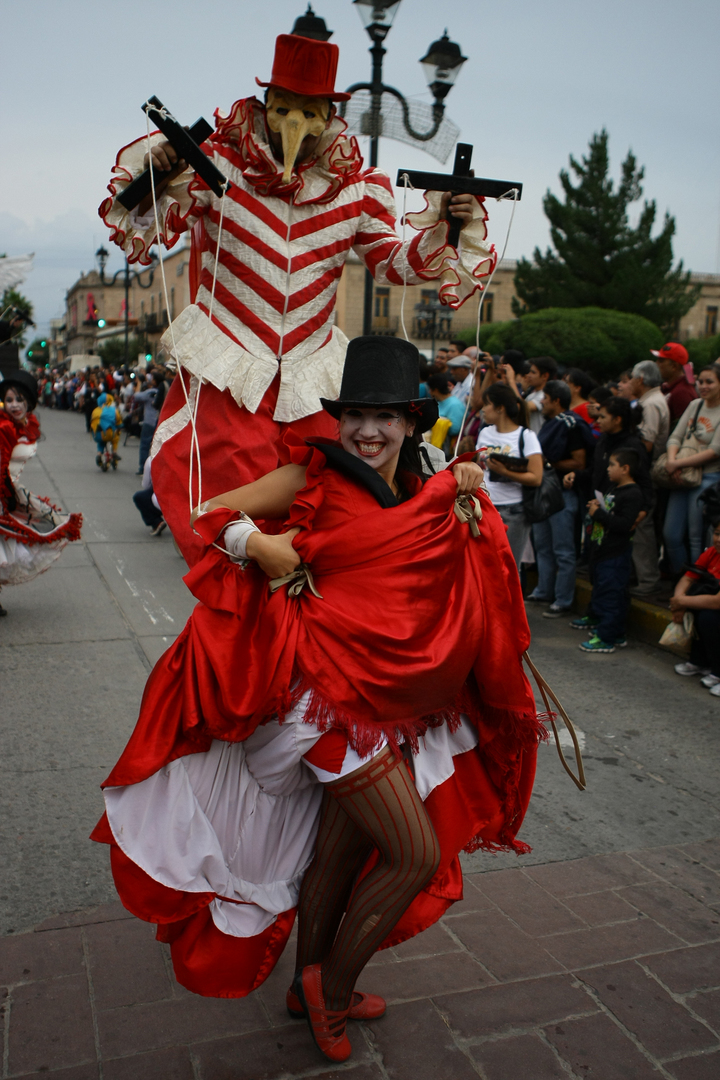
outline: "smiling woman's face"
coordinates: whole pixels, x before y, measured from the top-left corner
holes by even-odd
[[[405,437],[413,433],[415,425],[396,407],[378,408],[344,408],[340,420],[340,436],[343,449],[365,461],[378,471],[382,471],[396,462]]]

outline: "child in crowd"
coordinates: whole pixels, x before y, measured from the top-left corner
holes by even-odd
[[[628,589],[632,567],[632,536],[638,516],[643,508],[643,494],[635,481],[639,468],[639,455],[635,450],[619,448],[610,455],[607,471],[612,486],[604,498],[605,508],[594,498],[586,505],[592,521],[589,558],[591,579],[593,587],[589,614],[570,623],[573,628],[591,630],[591,638],[579,646],[584,651],[598,653],[613,653],[615,649],[626,645],[625,625],[628,603]]]

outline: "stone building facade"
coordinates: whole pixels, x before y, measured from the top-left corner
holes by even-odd
[[[374,287],[372,333],[402,336],[401,311],[404,307],[405,324],[409,338],[427,357],[432,355],[433,347],[454,338],[460,330],[475,329],[477,317],[477,294],[456,311],[440,305],[437,298],[439,292],[432,281],[421,285]],[[363,333],[365,268],[358,258],[351,252],[338,287],[336,315],[336,323],[350,339]],[[483,303],[482,323],[513,319],[512,300],[515,294],[513,280],[516,268],[515,260],[506,259],[498,267]]]
[[[120,272],[115,279],[109,274],[104,282],[96,269],[78,278],[67,292],[65,317],[52,327],[51,348],[59,363],[77,354],[96,355],[102,343],[112,338],[125,338],[125,289],[124,272]],[[159,267],[147,268],[136,274],[138,267],[131,267],[127,324],[130,337],[140,337],[145,352],[156,355],[159,339],[169,323],[190,303],[189,280],[189,242],[183,238],[173,250],[165,255],[163,263],[167,283],[170,312],[167,310]]]

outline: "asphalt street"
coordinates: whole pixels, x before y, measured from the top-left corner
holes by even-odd
[[[99,786],[120,753],[136,719],[141,693],[151,666],[179,633],[194,603],[182,580],[185,565],[168,533],[152,539],[130,499],[137,488],[137,439],[120,451],[123,459],[116,473],[101,474],[94,463],[95,449],[81,415],[39,410],[45,438],[22,478],[28,488],[84,515],[83,541],[69,546],[52,569],[30,584],[2,591],[8,616],[0,621],[0,934],[30,928],[49,916],[115,899],[105,847],[89,842],[88,835],[104,808]],[[628,648],[608,656],[590,656],[578,651],[579,636],[564,620],[548,621],[531,609],[532,656],[580,728],[589,788],[581,794],[563,772],[553,744],[541,748],[535,793],[521,835],[534,849],[521,863],[548,863],[591,855],[719,837],[720,703],[693,679],[680,678],[672,671],[676,657],[631,639]],[[465,858],[466,868],[481,872],[518,864],[516,857],[478,854]]]

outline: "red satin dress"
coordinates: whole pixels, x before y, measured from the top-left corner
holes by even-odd
[[[482,491],[478,538],[454,511],[456,483],[450,472],[436,474],[406,502],[387,508],[360,479],[330,466],[331,452],[288,441],[290,457],[306,467],[307,484],[296,497],[284,528],[301,527],[293,544],[311,573],[319,598],[307,587],[295,598],[283,587],[271,595],[266,578],[254,563],[237,564],[212,545],[236,513],[218,509],[195,523],[207,546],[205,556],[184,578],[199,602],[179,638],[156,664],[147,684],[136,729],[104,786],[107,809],[92,838],[110,844],[114,880],[126,908],[158,926],[157,938],[171,944],[176,978],[190,990],[207,996],[242,997],[263,983],[281,953],[291,929],[302,875],[312,857],[322,789],[303,761],[324,732],[340,733],[361,756],[387,741],[408,743],[413,751],[418,789],[441,843],[442,859],[436,875],[413,902],[382,946],[396,945],[433,924],[462,893],[461,851],[530,850],[516,838],[531,795],[538,739],[544,736],[521,660],[530,640],[517,572],[498,513]]]

